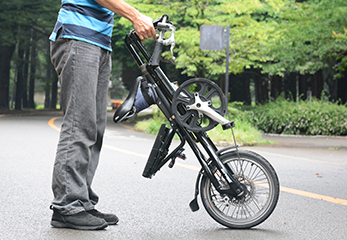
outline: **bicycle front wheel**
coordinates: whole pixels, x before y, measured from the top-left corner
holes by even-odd
[[[200,191],[203,204],[209,215],[215,220],[221,224],[230,228],[239,229],[245,229],[253,227],[265,221],[271,214],[275,208],[279,197],[279,183],[277,175],[274,169],[268,161],[260,155],[250,151],[239,150],[238,153],[235,151],[224,154],[220,157],[221,161],[234,173],[234,177],[239,180],[243,189],[247,192],[241,197],[236,197],[226,194],[220,194],[215,188],[208,177],[203,176],[200,185]],[[222,185],[226,185],[216,167],[213,172]]]

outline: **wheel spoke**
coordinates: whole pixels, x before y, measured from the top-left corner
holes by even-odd
[[[205,96],[207,89],[208,85],[203,83],[199,85],[201,86],[201,88],[198,92],[200,96]]]
[[[263,165],[262,161],[267,161],[253,156],[257,156],[250,154],[246,151],[239,150],[239,154],[234,153],[236,152],[227,153],[221,157],[222,162],[227,165],[234,173],[235,178],[240,180],[240,184],[248,190],[245,195],[241,197],[234,197],[228,194],[218,192],[212,184],[211,181],[204,176],[201,184],[201,197],[203,197],[208,205],[208,208],[204,205],[208,213],[217,221],[226,226],[234,228],[248,228],[256,225],[264,221],[272,212],[275,207],[278,200],[279,186],[277,177],[273,169],[268,167],[270,165]],[[218,180],[219,177],[218,172],[216,168],[214,168],[214,174]],[[238,156],[240,153],[240,159]]]
[[[214,88],[212,88],[208,93],[206,96],[207,99],[212,99],[210,98],[214,95],[213,94],[217,92],[218,93],[216,89]]]

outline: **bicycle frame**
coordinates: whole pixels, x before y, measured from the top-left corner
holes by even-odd
[[[227,148],[222,151],[219,151],[206,132],[192,132],[181,126],[175,120],[174,114],[172,113],[171,106],[175,91],[171,83],[168,78],[159,66],[153,65],[150,64],[151,56],[146,49],[133,29],[127,36],[126,34],[125,43],[130,53],[138,65],[144,77],[153,85],[158,96],[157,103],[158,107],[169,121],[172,129],[170,129],[164,134],[165,140],[162,147],[168,149],[173,137],[177,132],[181,142],[158,166],[158,170],[167,162],[171,159],[170,168],[174,165],[176,157],[180,157],[183,150],[183,146],[187,142],[196,156],[202,168],[197,179],[197,186],[201,175],[202,174],[206,175],[211,181],[215,188],[222,194],[227,194],[236,197],[241,196],[244,192],[242,187],[238,180],[233,177],[234,174],[229,167],[225,166],[221,161],[219,157],[226,151],[237,149],[237,146]],[[219,177],[221,177],[229,184],[228,188],[223,187],[212,171],[215,166],[219,172]],[[208,157],[206,157],[196,143],[200,143],[202,147],[208,155]],[[196,187],[196,196],[198,195],[198,190]]]

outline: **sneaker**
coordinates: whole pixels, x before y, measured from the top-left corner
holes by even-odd
[[[59,211],[53,210],[54,212],[52,217],[51,224],[53,227],[60,228],[68,228],[82,230],[100,230],[105,228],[109,225],[108,224],[104,219],[100,218],[97,217],[84,211],[76,214],[70,215],[63,215],[58,212]]]
[[[93,210],[89,210],[86,212],[96,217],[104,219],[108,224],[109,225],[113,225],[117,224],[118,220],[119,221],[118,217],[114,214],[105,214],[100,212],[95,209],[91,209]]]

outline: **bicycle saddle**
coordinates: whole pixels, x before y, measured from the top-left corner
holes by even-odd
[[[113,120],[115,123],[122,122],[133,116],[135,114],[136,110],[134,107],[134,103],[136,96],[137,91],[139,88],[141,83],[142,77],[137,77],[135,80],[135,82],[130,90],[130,91],[126,99],[115,112],[113,118]]]

